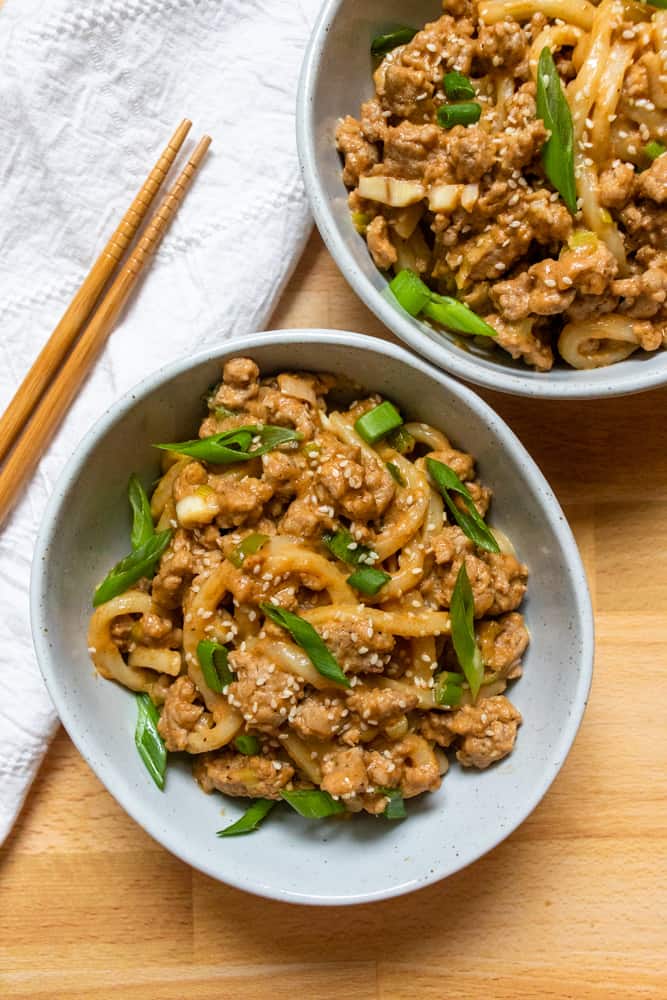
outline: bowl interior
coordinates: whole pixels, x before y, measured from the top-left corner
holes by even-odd
[[[514,394],[564,398],[595,397],[635,392],[667,382],[667,352],[637,352],[626,361],[599,370],[577,371],[563,366],[546,373],[534,372],[498,348],[490,354],[470,339],[435,330],[399,308],[387,290],[387,282],[370,257],[364,239],[353,227],[341,174],[341,162],[334,143],[337,120],[347,114],[358,117],[361,102],[373,95],[370,42],[376,35],[400,25],[419,26],[441,15],[442,7],[438,0],[417,0],[406,7],[405,0],[328,0],[322,11],[304,61],[298,101],[297,131],[304,178],[318,228],[337,264],[358,295],[394,333],[434,363],[474,383]]]
[[[152,377],[119,402],[86,437],[55,490],[37,546],[33,575],[33,627],[40,666],[64,725],[94,770],[127,811],[165,846],[191,864],[228,883],[273,897],[311,903],[354,902],[405,892],[445,876],[472,861],[505,837],[535,806],[560,767],[580,722],[590,679],[592,649],[590,609],[583,570],[567,524],[540,472],[507,427],[472,393],[396,347],[349,334],[283,331],[237,342],[223,354],[190,359]],[[151,782],[134,748],[135,704],[130,693],[96,675],[87,654],[86,633],[94,585],[128,549],[127,480],[136,470],[148,486],[159,470],[153,442],[192,437],[201,413],[200,396],[219,376],[222,358],[248,352],[266,373],[291,367],[351,374],[365,386],[389,396],[412,418],[427,420],[444,429],[454,442],[477,456],[481,476],[495,491],[492,522],[511,536],[532,574],[525,611],[532,636],[524,677],[513,687],[511,696],[525,717],[512,757],[483,773],[467,773],[455,764],[439,792],[409,803],[409,819],[397,824],[362,816],[351,822],[310,823],[278,808],[256,835],[219,841],[214,833],[240,815],[242,808],[218,795],[205,796],[192,779],[188,762],[173,755],[164,795]]]

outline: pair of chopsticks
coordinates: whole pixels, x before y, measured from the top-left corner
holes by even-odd
[[[110,333],[133,288],[173,217],[211,141],[210,136],[204,136],[191,154],[186,165],[170,189],[104,296],[100,297],[135,236],[177,155],[191,126],[190,120],[184,120],[179,126],[115,231],[95,263],[0,419],[0,462],[5,461],[0,471],[0,526],[12,508],[22,487],[33,471]]]

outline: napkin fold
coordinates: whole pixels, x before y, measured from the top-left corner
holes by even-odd
[[[182,117],[195,122],[182,154],[206,131],[214,142],[141,285],[0,536],[0,844],[10,830],[58,722],[41,679],[32,649],[28,603],[29,573],[36,531],[55,478],[83,435],[107,407],[140,378],[176,357],[264,327],[309,233],[310,219],[299,175],[294,132],[295,93],[303,49],[319,4],[316,0],[11,0],[0,6],[0,399],[3,409]]]

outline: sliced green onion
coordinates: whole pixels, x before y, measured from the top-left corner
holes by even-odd
[[[451,330],[468,335],[494,337],[498,336],[496,330],[488,324],[465,304],[451,297],[432,293],[431,298],[422,311],[424,315]]]
[[[202,639],[197,645],[197,658],[206,682],[212,691],[218,694],[222,694],[223,689],[234,680],[234,675],[229,668],[227,661],[229,654],[226,646],[211,639]]]
[[[468,537],[479,547],[493,553],[499,553],[500,549],[494,536],[478,512],[468,490],[456,474],[448,465],[431,458],[426,458],[427,470],[443,497],[447,506],[455,521]],[[450,492],[460,495],[463,499],[467,512],[460,509],[450,496]]]
[[[334,799],[327,791],[303,789],[290,791],[286,790],[281,791],[281,797],[297,812],[303,817],[311,819],[319,819],[345,812],[345,807],[342,802]]]
[[[164,790],[167,758],[167,750],[158,730],[159,713],[147,693],[136,694],[137,712],[137,721],[135,731],[135,745],[152,779],[160,790]]]
[[[277,803],[275,800],[261,798],[254,801],[240,818],[229,826],[217,832],[217,837],[224,837],[240,835],[250,833],[256,830],[266,816]]]
[[[403,424],[403,420],[400,414],[390,401],[385,401],[364,414],[355,422],[354,427],[359,436],[369,444],[373,444]]]
[[[128,485],[128,496],[133,516],[131,534],[131,546],[134,551],[149,541],[155,532],[148,496],[138,477],[133,473],[130,477]]]
[[[481,653],[477,644],[474,629],[474,597],[467,573],[465,561],[463,561],[458,573],[450,604],[451,633],[455,653],[468,683],[473,701],[476,700],[484,675],[484,667]]]
[[[537,91],[536,102],[537,114],[543,121],[550,134],[542,149],[542,162],[546,175],[559,193],[572,214],[577,214],[577,199],[574,166],[574,142],[572,116],[552,54],[548,46],[544,46],[539,57],[537,71]]]
[[[391,462],[386,462],[386,466],[392,478],[396,483],[402,487],[404,487],[407,485],[405,480],[399,468],[395,463]]]
[[[402,26],[390,32],[376,36],[372,41],[370,50],[372,55],[377,57],[381,57],[400,45],[408,44],[416,34],[418,29],[407,26]]]
[[[367,566],[358,569],[347,578],[347,583],[356,590],[367,595],[374,595],[378,593],[386,583],[391,580],[391,575],[383,571]]]
[[[96,589],[93,598],[93,605],[97,607],[122,593],[144,576],[153,576],[156,564],[169,543],[172,535],[171,528],[151,536],[146,542],[115,565],[101,584]]]
[[[356,541],[350,532],[345,529],[340,529],[334,533],[325,533],[321,538],[331,553],[338,559],[346,564],[355,566],[364,565],[370,566],[379,559],[374,549]]]
[[[269,539],[269,535],[253,532],[245,537],[230,553],[227,558],[236,568],[241,568],[246,557],[257,553],[266,543]]]
[[[368,214],[361,212],[355,211],[351,213],[351,219],[356,231],[363,235],[366,231],[371,218]]]
[[[443,88],[448,99],[454,101],[463,101],[475,97],[475,91],[471,81],[467,76],[457,71],[450,71],[445,74],[443,80]]]
[[[382,815],[388,820],[404,819],[407,815],[403,797],[400,789],[385,788],[383,787],[376,790],[389,799],[389,801]]]
[[[221,419],[232,417],[237,415],[237,413],[223,406],[218,405],[213,407],[213,412],[215,416]]]
[[[470,101],[457,104],[444,104],[439,107],[437,111],[437,122],[444,128],[448,129],[458,125],[467,126],[475,123],[480,119],[481,113],[481,105],[477,102]]]
[[[320,636],[310,623],[293,613],[268,603],[262,603],[260,606],[265,615],[272,621],[287,630],[295,641],[306,653],[317,671],[323,676],[345,687],[350,687],[350,683],[336,660]]]
[[[269,425],[248,425],[200,439],[196,439],[178,443],[158,444],[155,447],[216,464],[230,464],[258,457],[286,443],[301,440],[303,436],[300,432],[287,428]],[[251,451],[250,446],[254,437],[260,438],[260,444]]]
[[[656,159],[663,155],[667,151],[667,147],[655,139],[644,146],[643,151],[646,156],[652,160]]]
[[[239,752],[245,755],[250,756],[257,754],[260,748],[259,740],[254,736],[250,734],[241,734],[234,739],[234,745]]]
[[[409,453],[414,449],[416,442],[415,438],[406,430],[404,425],[389,433],[386,439],[387,444],[402,455]]]
[[[434,697],[437,704],[443,706],[454,708],[460,703],[462,697],[464,676],[460,674],[446,671],[442,671],[436,675],[434,687]]]
[[[400,305],[412,316],[416,316],[421,312],[431,296],[431,292],[428,287],[415,272],[409,269],[402,269],[391,281],[388,286]]]

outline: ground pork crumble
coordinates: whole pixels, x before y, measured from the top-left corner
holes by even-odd
[[[457,296],[496,329],[496,339],[476,338],[476,350],[503,351],[537,371],[549,371],[557,361],[579,368],[599,367],[624,358],[637,349],[653,351],[667,344],[667,11],[633,6],[632,18],[620,0],[604,0],[599,9],[612,19],[606,62],[627,51],[616,89],[595,84],[579,127],[576,112],[587,67],[583,46],[604,35],[603,13],[596,13],[590,31],[574,25],[556,37],[548,31],[563,24],[538,12],[520,22],[503,15],[501,2],[444,0],[442,17],[419,30],[411,41],[393,48],[374,68],[374,96],[362,104],[358,117],[344,116],[335,131],[354,225],[364,236],[375,265],[388,273],[412,269],[436,292]],[[544,171],[541,152],[550,135],[536,109],[537,59],[542,46],[549,43],[575,122],[575,170],[578,199],[573,216]],[[444,76],[454,70],[469,77],[482,113],[477,122],[445,128],[438,123],[438,109],[452,102],[445,93]]]
[[[94,612],[90,634],[90,653],[100,672],[149,695],[159,710],[158,732],[168,752],[193,755],[195,777],[204,791],[245,798],[277,800],[290,791],[320,789],[353,813],[383,814],[392,796],[411,797],[437,789],[447,769],[446,748],[466,767],[484,768],[511,753],[522,716],[503,694],[509,682],[519,677],[529,638],[520,608],[527,586],[528,568],[508,551],[491,552],[477,546],[451,518],[427,472],[427,457],[448,466],[462,481],[482,518],[487,516],[493,493],[478,480],[474,458],[426,423],[404,426],[399,451],[390,435],[372,446],[360,438],[354,423],[384,402],[333,376],[289,372],[263,379],[253,360],[236,357],[225,364],[221,382],[210,391],[199,438],[251,426],[258,435],[265,423],[299,433],[259,457],[225,465],[168,452],[151,504],[160,531],[169,525],[173,533],[153,575],[119,597]],[[464,565],[473,593],[476,637],[485,667],[480,696],[473,702],[451,642],[449,612],[458,575]],[[297,614],[335,659],[344,684],[318,672],[303,647],[265,611],[267,605]],[[350,584],[355,562],[387,576],[379,592],[366,594]],[[205,672],[201,642],[226,646],[225,676]],[[461,690],[443,702],[438,693],[443,670],[458,677]],[[332,535],[345,539],[343,555],[333,548]]]

